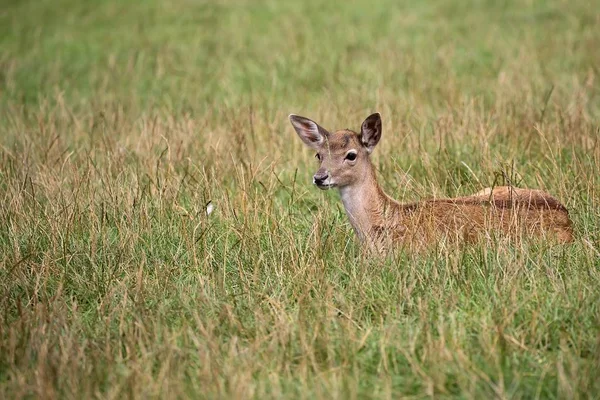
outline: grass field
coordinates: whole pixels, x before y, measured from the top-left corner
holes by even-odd
[[[600,398],[600,9],[589,1],[363,1],[190,0],[146,1],[3,0],[0,11],[0,398],[468,398]],[[540,241],[518,245],[498,242],[454,248],[440,245],[423,254],[404,253],[378,260],[362,254],[335,191],[321,192],[310,184],[317,165],[312,152],[304,148],[287,119],[289,112],[307,116],[327,127],[358,129],[363,119],[375,110],[381,112],[385,131],[373,158],[385,191],[403,201],[468,194],[508,179],[517,186],[547,189],[569,208],[578,238],[572,246],[552,247]],[[207,218],[204,207],[211,200],[216,210]]]

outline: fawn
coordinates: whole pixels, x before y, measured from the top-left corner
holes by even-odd
[[[371,114],[363,123],[359,134],[350,130],[341,130],[331,133],[310,119],[292,114],[289,118],[299,137],[306,145],[316,151],[320,166],[313,178],[313,183],[320,189],[338,188],[347,215],[354,230],[361,241],[381,251],[391,245],[405,245],[423,247],[445,238],[472,241],[488,236],[495,231],[509,237],[519,236],[542,235],[554,238],[558,242],[565,243],[573,241],[573,230],[567,209],[555,198],[540,190],[522,189],[508,186],[488,188],[469,196],[453,198],[433,199],[414,203],[402,204],[389,197],[377,182],[375,169],[370,160],[370,154],[381,138],[382,126],[380,113]]]

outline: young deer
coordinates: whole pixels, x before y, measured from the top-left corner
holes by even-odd
[[[340,130],[331,134],[312,120],[292,114],[289,118],[301,140],[309,147],[317,152],[316,156],[320,163],[320,167],[313,177],[313,182],[321,189],[338,188],[348,217],[358,237],[372,247],[381,250],[392,244],[400,244],[422,247],[445,238],[473,241],[493,231],[509,236],[548,235],[563,243],[573,241],[573,232],[567,209],[552,196],[542,191],[505,187],[488,188],[470,196],[428,200],[416,203],[402,204],[389,197],[378,184],[374,168],[369,156],[381,138],[382,127],[380,114],[376,113],[371,115],[363,122],[359,133],[349,130]]]

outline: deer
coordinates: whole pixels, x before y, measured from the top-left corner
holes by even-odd
[[[568,211],[557,199],[542,190],[517,188],[512,186],[498,186],[484,189],[474,194],[462,197],[429,199],[410,203],[400,203],[387,195],[377,181],[376,171],[370,157],[382,134],[382,121],[379,113],[373,113],[365,119],[358,133],[349,129],[338,130],[331,133],[312,120],[301,116],[290,114],[289,119],[297,134],[304,144],[316,152],[319,167],[313,178],[313,183],[321,190],[338,189],[345,211],[354,231],[362,243],[380,252],[396,246],[408,246],[412,248],[426,248],[439,241],[464,242],[474,242],[497,235],[509,238],[543,237],[559,243],[573,242],[573,230]]]

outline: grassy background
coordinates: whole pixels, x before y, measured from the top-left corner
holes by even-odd
[[[392,398],[404,397],[529,398],[598,398],[600,391],[600,11],[588,1],[353,1],[343,5],[323,0],[288,2],[264,0],[148,1],[3,0],[0,9],[0,397],[86,398],[213,397]],[[543,242],[520,246],[500,243],[456,249],[438,246],[425,255],[401,254],[385,260],[368,259],[360,251],[335,192],[321,192],[309,185],[315,166],[312,153],[304,148],[286,119],[291,112],[311,117],[327,128],[357,128],[365,117],[376,110],[384,116],[384,136],[374,156],[382,185],[391,195],[405,201],[467,194],[510,178],[516,185],[550,190],[570,209],[578,237],[573,246],[548,248]],[[217,209],[208,219],[203,210],[210,199]]]

